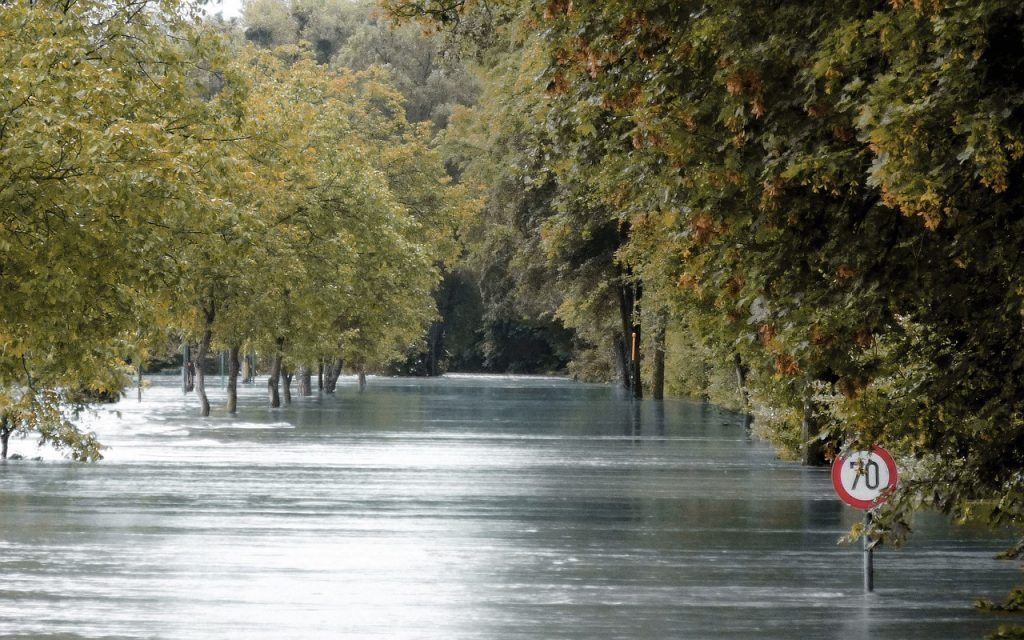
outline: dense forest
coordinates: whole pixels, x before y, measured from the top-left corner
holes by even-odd
[[[0,437],[29,434],[83,461],[101,456],[96,438],[75,428],[75,413],[97,398],[122,391],[141,364],[191,345],[200,415],[209,415],[202,362],[214,351],[227,353],[230,413],[243,354],[258,353],[273,407],[290,400],[292,377],[307,394],[314,374],[328,392],[342,370],[436,375],[448,371],[566,372],[585,381],[617,381],[632,397],[697,396],[741,412],[756,432],[807,464],[820,464],[842,450],[881,442],[900,456],[903,480],[876,522],[875,537],[898,542],[916,510],[932,506],[961,519],[1020,525],[1024,509],[1024,6],[1008,1],[957,2],[577,2],[506,0],[386,0],[381,6],[337,0],[249,0],[240,19],[223,20],[172,0],[4,3],[0,37]]]

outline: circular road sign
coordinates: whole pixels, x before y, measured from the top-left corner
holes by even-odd
[[[869,509],[883,502],[889,493],[896,485],[898,477],[896,466],[890,454],[880,446],[873,446],[870,451],[856,451],[835,459],[832,468],[832,481],[838,495],[843,502],[860,509]]]

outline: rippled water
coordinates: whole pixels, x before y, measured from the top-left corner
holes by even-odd
[[[860,553],[835,542],[860,514],[835,500],[827,472],[776,460],[767,444],[746,438],[736,417],[707,405],[681,401],[634,404],[616,397],[614,389],[554,379],[458,376],[427,380],[372,378],[364,394],[344,379],[336,396],[299,398],[287,409],[267,410],[262,385],[242,388],[239,417],[195,418],[194,397],[183,398],[175,378],[157,381],[141,403],[128,399],[92,420],[109,449],[99,465],[79,465],[50,460],[0,464],[0,638],[398,638],[453,639],[884,638],[980,638],[1000,621],[971,608],[975,596],[1001,597],[1020,575],[1013,563],[991,559],[1002,543],[982,533],[947,526],[939,517],[922,518],[909,548],[876,553],[876,595],[861,593]],[[31,442],[16,442],[13,451],[38,456]]]

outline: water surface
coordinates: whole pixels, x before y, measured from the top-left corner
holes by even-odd
[[[768,444],[747,438],[737,417],[705,404],[682,401],[629,403],[608,387],[544,378],[456,376],[430,380],[372,378],[364,394],[344,378],[336,395],[301,398],[282,410],[266,409],[263,386],[242,387],[239,417],[195,418],[195,398],[183,397],[175,379],[158,380],[139,404],[132,397],[92,419],[108,449],[99,465],[24,460],[0,466],[0,638],[476,639],[861,638],[924,639],[980,638],[1000,621],[971,607],[976,596],[1000,597],[1020,576],[1015,564],[991,558],[1004,543],[978,531],[949,527],[937,516],[920,518],[910,547],[876,554],[876,595],[862,595],[859,550],[835,544],[860,514],[836,501],[826,472],[776,460]],[[31,442],[17,442],[13,451],[39,456]],[[213,378],[213,401],[224,399]]]

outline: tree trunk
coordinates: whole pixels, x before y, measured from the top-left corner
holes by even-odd
[[[360,371],[358,375],[358,386],[360,392],[364,391],[366,387],[366,372]]]
[[[801,463],[807,466],[821,466],[825,464],[823,443],[818,439],[820,427],[814,417],[814,405],[810,380],[806,382],[801,429],[801,435],[803,442],[801,456]]]
[[[664,318],[663,317],[652,339],[653,357],[652,388],[651,390],[653,399],[660,400],[664,399],[665,372],[665,339],[666,331]]]
[[[276,408],[281,406],[279,387],[282,355],[276,353],[272,359],[271,369],[268,378],[268,390],[271,408]]]
[[[12,430],[9,424],[9,419],[5,416],[0,421],[0,460],[6,460],[8,453],[9,438],[11,434]]]
[[[215,317],[215,305],[211,302],[210,307],[203,310],[204,314],[204,327],[203,336],[197,352],[195,369],[196,373],[196,389],[197,395],[200,401],[200,417],[208,417],[210,413],[210,404],[205,389],[205,384],[204,361],[209,349],[212,337],[212,327]]]
[[[618,332],[613,332],[612,337],[615,360],[618,375],[624,389],[629,390],[629,370],[628,359],[626,354],[624,337]]]
[[[634,399],[643,399],[643,387],[641,375],[641,329],[640,302],[642,295],[642,283],[636,282],[634,286],[632,299],[633,299],[632,325],[630,334],[631,342],[631,386]]]
[[[227,401],[227,413],[232,414],[237,414],[237,387],[240,365],[239,359],[240,351],[240,346],[231,346],[229,350],[228,359]]]
[[[272,358],[271,368],[268,379],[268,390],[271,408],[277,408],[281,405],[279,388],[282,363],[283,338],[277,338],[276,343],[277,348]]]
[[[324,364],[322,358],[318,367],[317,383],[319,392],[323,392],[324,388]]]
[[[301,366],[298,374],[299,378],[299,394],[302,396],[312,396],[312,380],[311,369],[306,366]]]
[[[334,394],[336,390],[337,382],[342,370],[342,362],[340,358],[336,358],[331,364],[329,364],[325,373],[325,392]]]
[[[283,392],[285,404],[291,404],[292,400],[291,389],[291,383],[293,375],[286,366],[282,365],[281,370],[283,378]]]
[[[427,375],[432,377],[439,375],[439,359],[438,354],[440,349],[440,345],[442,332],[442,325],[440,321],[436,321],[431,324],[428,334]]]
[[[324,382],[323,391],[328,394],[335,393],[332,384],[332,379],[334,375],[335,368],[333,362],[324,365],[324,376],[323,374]]]
[[[191,352],[190,345],[186,343],[182,348],[182,386],[183,394],[186,394],[193,389],[191,369]]]
[[[619,342],[622,361],[622,385],[627,390],[632,390],[632,375],[630,354],[631,348],[632,308],[633,300],[627,288],[624,284],[617,287],[618,292],[620,316],[622,331]]]
[[[750,399],[746,379],[748,368],[744,365],[740,356],[738,353],[734,353],[734,363],[738,386],[740,391],[744,414],[744,430],[750,430],[754,418],[750,412]]]
[[[143,368],[141,362],[140,362],[137,368],[137,396],[138,402],[142,402],[143,373]]]

